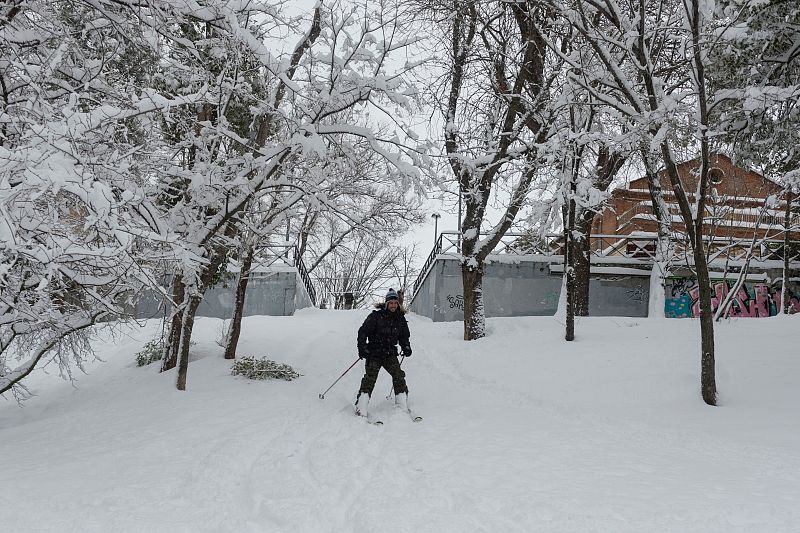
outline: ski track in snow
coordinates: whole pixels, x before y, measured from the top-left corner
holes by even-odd
[[[316,397],[355,360],[355,333],[367,312],[304,310],[294,317],[249,317],[244,322],[239,355],[262,355],[295,366],[304,376],[293,382],[254,382],[232,377],[215,341],[219,320],[199,319],[186,393],[174,391],[174,372],[159,374],[156,366],[135,368],[133,353],[160,330],[158,322],[97,346],[105,363],[93,363],[76,387],[40,372],[30,383],[39,395],[21,409],[11,402],[0,404],[0,498],[3,530],[18,532],[447,532],[541,531],[546,532],[797,532],[800,521],[800,430],[795,411],[800,395],[794,381],[800,368],[796,355],[795,318],[734,320],[717,325],[719,408],[706,407],[700,399],[697,321],[602,318],[580,320],[575,343],[563,342],[563,328],[552,316],[488,320],[489,337],[465,344],[460,323],[436,323],[411,315],[413,357],[405,360],[411,407],[426,419],[417,425],[385,398],[392,384],[382,371],[369,408],[385,425],[372,427],[353,415],[353,403],[364,366],[359,364],[321,400]]]

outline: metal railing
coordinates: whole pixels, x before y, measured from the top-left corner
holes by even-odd
[[[437,256],[442,253],[444,233],[441,233],[435,243],[433,248],[412,286],[412,289],[415,296],[419,287],[424,280],[429,270],[435,261]]]
[[[317,295],[316,290],[306,267],[299,252],[299,248],[293,244],[267,244],[259,247],[259,252],[256,258],[254,268],[269,268],[276,264],[295,267],[308,293],[313,306],[317,305]]]
[[[724,238],[711,236],[704,239],[707,247],[707,254],[710,261],[721,259],[732,260],[745,260],[753,243],[752,236],[748,239],[742,238]],[[753,248],[752,259],[759,262],[770,261],[783,261],[785,244],[782,239],[757,239]],[[800,260],[800,245],[794,240],[789,246],[789,259],[790,263]]]
[[[295,245],[293,248],[293,253],[295,266],[302,280],[311,300],[313,306],[317,306],[316,297],[316,291],[312,282],[310,276],[299,252],[299,248]]]

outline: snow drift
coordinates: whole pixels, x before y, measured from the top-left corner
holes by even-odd
[[[488,337],[468,343],[461,340],[462,323],[435,323],[410,315],[413,356],[404,363],[410,389],[409,404],[426,419],[416,425],[384,399],[392,385],[382,372],[370,407],[386,422],[383,427],[368,426],[351,414],[363,366],[358,364],[322,401],[317,396],[356,358],[355,334],[367,311],[308,310],[291,317],[252,317],[244,319],[239,355],[263,356],[292,366],[304,375],[296,381],[250,381],[232,376],[216,340],[221,321],[199,318],[186,392],[175,391],[175,372],[158,374],[158,365],[136,368],[133,354],[161,330],[157,321],[104,339],[97,347],[100,358],[74,386],[42,371],[28,383],[38,395],[20,408],[11,400],[0,404],[0,499],[3,530],[18,532],[464,532],[468,531],[619,532],[790,532],[800,523],[800,432],[796,317],[726,321],[717,326],[719,408],[706,407],[699,395],[698,323],[693,320],[581,319],[575,343],[563,342],[563,326],[553,317],[488,319]]]

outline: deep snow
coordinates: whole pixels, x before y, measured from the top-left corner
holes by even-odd
[[[157,365],[137,369],[132,355],[161,329],[156,321],[96,344],[103,361],[93,363],[75,386],[40,371],[29,383],[39,395],[20,408],[12,401],[0,402],[0,528],[9,532],[529,532],[800,532],[800,358],[797,347],[798,317],[729,320],[717,326],[719,408],[704,406],[699,395],[698,321],[595,318],[580,320],[575,343],[563,342],[563,326],[553,317],[488,319],[489,337],[466,344],[461,338],[463,325],[410,317],[414,356],[406,362],[411,406],[426,418],[416,425],[384,399],[392,385],[383,372],[370,406],[387,424],[369,427],[350,413],[363,366],[359,365],[321,400],[317,397],[355,358],[355,333],[367,311],[303,310],[293,317],[246,317],[240,352],[291,364],[304,376],[298,380],[254,382],[233,377],[216,341],[220,320],[199,319],[186,393],[174,390],[174,372],[159,375]]]

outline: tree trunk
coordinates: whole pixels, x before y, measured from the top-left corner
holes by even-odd
[[[715,359],[714,334],[713,324],[714,320],[711,303],[711,289],[709,272],[703,237],[703,212],[704,208],[703,195],[704,186],[707,181],[707,150],[703,150],[700,184],[698,190],[702,193],[697,203],[697,220],[693,219],[687,196],[684,190],[668,145],[662,142],[662,150],[668,174],[673,185],[673,191],[678,202],[693,254],[699,290],[701,338],[701,393],[704,401],[709,405],[716,406]]]
[[[688,5],[684,3],[687,13],[687,17],[692,34],[692,50],[694,70],[694,80],[697,91],[698,117],[698,134],[700,142],[701,166],[696,200],[696,220],[692,220],[688,209],[684,210],[684,219],[687,229],[693,221],[695,225],[693,244],[694,254],[699,286],[701,311],[701,388],[704,401],[709,405],[716,406],[715,359],[713,321],[711,302],[711,288],[707,262],[703,240],[703,224],[706,194],[708,190],[709,154],[709,141],[708,137],[709,123],[708,100],[706,95],[704,55],[701,46],[701,28],[703,24],[700,13],[700,0],[692,0]]]
[[[701,390],[704,401],[709,405],[716,405],[717,391],[715,377],[714,317],[711,302],[711,286],[704,246],[699,235],[693,250],[699,288],[701,337]]]
[[[577,244],[573,261],[575,272],[575,285],[576,289],[575,304],[575,316],[589,316],[591,264],[591,232],[594,219],[600,205],[589,205],[590,198],[584,197],[587,206],[579,206],[576,215],[576,228]],[[600,191],[606,191],[617,173],[628,158],[611,150],[605,145],[600,145],[595,166],[596,173],[592,180],[594,187]]]
[[[177,389],[183,391],[186,389],[186,385],[189,359],[189,351],[195,316],[198,308],[202,300],[202,296],[198,294],[189,295],[189,300],[186,304],[182,320],[182,326],[180,340],[180,348],[178,369],[177,382]]]
[[[189,346],[191,339],[196,312],[202,300],[204,291],[209,287],[216,273],[227,258],[225,245],[217,245],[211,249],[211,260],[201,270],[197,287],[187,287],[185,283],[180,283],[180,289],[184,296],[181,305],[182,313],[177,313],[179,320],[173,320],[172,329],[170,333],[170,341],[177,339],[176,347],[170,351],[177,354],[178,369],[177,390],[185,390],[188,367]],[[231,222],[226,228],[223,235],[229,238],[234,234],[236,227]],[[175,367],[174,363],[170,368]]]
[[[566,281],[566,326],[565,339],[568,341],[574,341],[575,303],[575,272],[574,267],[575,263],[574,259],[577,248],[574,236],[575,224],[575,213],[576,205],[574,199],[574,188],[575,184],[573,179],[571,187],[570,199],[568,203],[568,211],[567,224],[565,224],[565,254],[564,263],[565,265],[564,274]]]
[[[669,233],[665,235],[659,230],[658,236],[656,242],[656,248],[649,282],[648,305],[648,318],[665,318],[666,294],[666,280],[669,272],[671,260],[671,245]]]
[[[485,336],[485,316],[482,285],[484,270],[483,262],[479,261],[477,266],[466,263],[462,264],[462,274],[464,305],[464,340],[474,340]]]
[[[175,368],[178,360],[179,347],[182,328],[183,303],[185,295],[185,289],[182,275],[178,274],[173,277],[172,284],[172,301],[176,307],[172,310],[171,321],[169,331],[165,345],[161,369],[162,372]]]
[[[791,205],[793,197],[791,190],[787,190],[786,199],[786,206],[784,216],[783,269],[783,278],[781,292],[781,308],[780,312],[783,314],[788,314],[790,305],[789,298],[789,290],[788,285],[790,274],[790,239],[791,217]]]
[[[665,318],[666,280],[671,267],[672,257],[671,228],[671,214],[665,200],[659,175],[652,167],[647,151],[643,149],[642,154],[646,169],[648,188],[650,193],[652,207],[657,223],[657,238],[655,254],[652,267],[649,286],[648,309],[648,318]]]
[[[225,359],[235,359],[240,334],[247,287],[249,280],[250,271],[254,257],[255,251],[255,247],[249,247],[246,252],[243,258],[240,270],[240,274],[237,285],[234,310],[229,333],[226,345]]]
[[[577,237],[574,241],[572,256],[575,290],[574,311],[576,316],[584,317],[589,315],[591,260],[590,234],[595,212],[589,209],[583,208],[578,211],[576,218],[576,228],[574,233]]]

